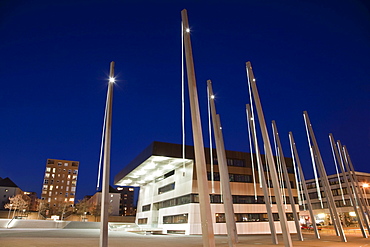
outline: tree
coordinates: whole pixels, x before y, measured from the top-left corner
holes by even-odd
[[[41,199],[37,199],[37,210],[39,214],[40,215],[44,217],[45,218],[46,218],[50,211],[50,204],[46,202],[47,201]]]
[[[73,208],[71,204],[67,202],[64,201],[64,202],[59,203],[57,209],[56,214],[59,215],[61,220],[65,219],[64,218],[69,216],[70,212],[74,211],[73,210]]]
[[[14,210],[13,213],[13,218],[17,210],[18,210],[19,213],[20,211],[24,212],[28,210],[30,200],[31,200],[28,196],[20,194],[18,194],[12,197],[9,197],[9,201],[11,201],[5,205],[4,204],[4,208],[6,208],[10,210]]]
[[[83,199],[78,201],[78,202],[75,206],[76,210],[76,214],[79,215],[80,215],[84,218],[85,217],[87,213],[89,213],[91,205],[88,201],[88,199],[86,198]]]

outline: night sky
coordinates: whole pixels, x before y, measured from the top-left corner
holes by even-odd
[[[313,176],[302,113],[308,111],[328,174],[333,174],[335,170],[327,134],[333,133],[348,149],[355,167],[359,171],[369,172],[370,148],[370,12],[364,1],[355,0],[311,1],[126,1],[68,1],[25,1],[3,0],[0,4],[0,177],[9,177],[23,190],[41,192],[46,159],[50,158],[80,161],[80,171],[77,186],[77,199],[95,192],[109,65],[112,60],[116,62],[117,83],[114,90],[111,165],[111,179],[152,141],[181,143],[181,9],[188,10],[205,145],[208,146],[206,80],[211,78],[216,96],[216,108],[221,117],[226,150],[249,151],[248,133],[246,128],[245,105],[249,100],[245,68],[245,61],[251,61],[269,129],[272,120],[276,120],[285,155],[290,156],[288,132],[293,131],[307,180]],[[188,95],[186,93],[186,143],[192,145]]]

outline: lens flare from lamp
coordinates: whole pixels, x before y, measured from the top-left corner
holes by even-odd
[[[114,83],[115,82],[115,78],[114,77],[110,77],[109,80],[110,83]]]

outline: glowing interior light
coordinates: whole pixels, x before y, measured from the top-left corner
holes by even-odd
[[[255,79],[252,80],[255,81]]]
[[[322,213],[318,214],[318,216],[320,219],[324,219],[326,215],[324,214],[326,213]]]
[[[356,213],[354,212],[349,212],[349,216],[356,217]]]
[[[190,32],[190,28],[186,28],[186,32],[189,33]]]
[[[146,171],[145,170],[141,170],[135,173],[137,174],[134,175],[142,175],[146,174]]]
[[[211,95],[211,99],[214,99],[216,97],[213,95]]]
[[[363,186],[364,188],[368,188],[370,185],[366,183],[364,183]]]
[[[167,165],[165,165],[164,168],[167,169],[172,169],[173,167],[173,165],[169,164]]]
[[[154,158],[153,156],[153,161],[155,162],[159,162],[169,159],[167,157],[159,156],[155,156]]]
[[[115,82],[115,78],[114,77],[110,77],[109,80],[110,83],[114,83]]]

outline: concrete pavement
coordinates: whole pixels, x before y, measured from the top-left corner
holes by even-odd
[[[65,246],[72,247],[93,247],[99,245],[99,229],[0,229],[0,247],[7,247],[61,247]],[[201,236],[197,235],[186,236],[182,235],[143,235],[135,233],[120,231],[109,231],[109,247],[127,246],[132,247],[146,247],[150,246],[171,247],[175,246],[182,247],[202,247],[202,240]],[[320,241],[316,239],[312,233],[304,233],[305,241],[301,242],[296,240],[296,236],[292,233],[293,247],[317,247],[321,246],[330,247],[370,247],[370,240],[362,237],[359,231],[355,231],[347,233],[348,243],[341,242],[339,238],[332,233],[323,231]],[[284,246],[281,234],[278,237],[279,241],[279,245],[272,245],[270,235],[241,235],[237,247],[258,246],[264,247],[271,246]],[[227,236],[215,236],[216,247],[227,247]]]

